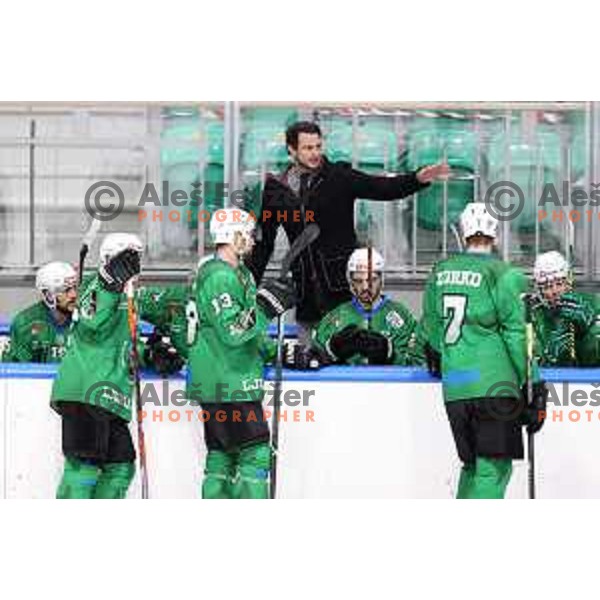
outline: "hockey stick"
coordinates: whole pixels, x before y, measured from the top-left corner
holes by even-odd
[[[464,246],[461,238],[457,228],[455,224],[450,224],[449,227],[453,234],[457,243],[460,252],[464,252]]]
[[[373,249],[372,244],[369,240],[367,250],[367,259],[368,263],[367,268],[367,281],[369,289],[369,304],[368,321],[367,326],[369,331],[371,328],[372,315],[373,305],[373,299],[372,295],[373,283],[373,267],[372,263],[373,257]]]
[[[279,439],[280,399],[282,388],[282,383],[284,332],[284,314],[277,317],[277,344],[275,368],[275,377],[273,398],[274,402],[271,431],[272,460],[270,478],[270,499],[276,499],[277,473],[277,463]]]
[[[128,317],[132,345],[131,354],[131,358],[134,381],[134,388],[137,420],[138,445],[140,464],[140,469],[142,492],[142,499],[149,499],[145,439],[142,421],[142,407],[141,400],[139,358],[137,344],[138,340],[137,333],[137,315],[135,306],[133,281],[131,279],[126,286]]]
[[[575,262],[574,253],[574,222],[567,220],[569,231],[569,239],[568,250],[569,254],[568,259],[569,266],[568,287],[568,291],[571,292],[574,287],[574,266]],[[576,347],[576,334],[574,324],[571,322],[569,326],[570,335],[569,346],[570,357],[572,362],[572,366],[577,366]]]
[[[320,229],[316,223],[311,223],[298,235],[291,245],[287,253],[282,260],[279,276],[280,279],[285,279],[293,263],[299,256],[312,243],[319,237]]]
[[[528,406],[533,406],[533,383],[532,379],[533,371],[533,357],[534,335],[531,311],[531,307],[529,303],[529,299],[526,298],[526,351],[527,355],[526,360],[527,396],[527,402]],[[529,499],[536,499],[535,482],[535,460],[534,433],[528,430],[527,432],[528,480],[528,487]]]
[[[567,231],[568,241],[567,248],[568,252],[567,261],[570,267],[568,281],[568,292],[572,291],[574,284],[575,247],[575,224],[569,217],[566,222],[567,224]],[[576,334],[574,324],[571,322],[569,327],[570,331],[569,349],[572,366],[577,366],[576,351]],[[567,199],[563,198],[563,202],[571,199],[571,180],[572,160],[570,147],[567,147],[567,180],[568,184],[566,189],[567,195]]]
[[[273,409],[271,428],[271,438],[272,456],[270,478],[270,489],[269,493],[270,499],[275,499],[277,482],[277,464],[279,437],[280,403],[280,398],[282,390],[282,384],[284,332],[284,316],[280,315],[277,319],[277,345],[275,367],[275,375],[273,399],[274,404]],[[317,224],[310,223],[294,241],[281,263],[279,278],[285,279],[293,263],[308,246],[317,239],[320,233],[320,229]]]
[[[100,229],[102,221],[92,216],[91,219],[91,223],[82,241],[79,256],[79,270],[78,274],[79,284],[82,283],[85,261],[90,248]]]

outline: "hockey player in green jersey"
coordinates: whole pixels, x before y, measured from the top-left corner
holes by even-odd
[[[532,316],[535,333],[535,353],[541,365],[591,367],[600,366],[600,301],[595,295],[573,291],[573,274],[565,257],[556,250],[539,255],[536,259],[534,267],[535,297],[537,301],[533,303]]]
[[[417,340],[417,323],[405,306],[382,293],[383,283],[384,259],[375,249],[361,248],[353,252],[347,264],[347,277],[353,297],[351,301],[341,304],[326,315],[319,324],[314,336],[314,342],[318,349],[335,362],[352,365],[411,365],[424,364],[424,359]]]
[[[183,366],[188,350],[187,338],[188,332],[188,316],[191,292],[188,286],[181,285],[164,287],[142,287],[137,294],[138,308],[140,318],[153,324],[155,328],[144,345],[143,355],[143,366],[150,367],[160,374],[166,375],[179,371]]]
[[[268,282],[257,292],[253,276],[241,260],[253,247],[254,222],[248,213],[239,209],[228,208],[216,211],[211,219],[210,232],[216,247],[215,255],[204,257],[199,263],[193,290],[198,322],[198,330],[189,350],[188,365],[188,398],[200,402],[204,411],[204,434],[207,451],[201,497],[208,499],[268,498],[268,477],[271,459],[269,428],[264,418],[262,406],[264,364],[275,355],[275,345],[267,336],[267,322],[291,308],[294,302],[293,283],[281,281]]]
[[[77,275],[75,270],[69,263],[56,261],[44,265],[39,268],[36,275],[36,287],[41,296],[42,300],[19,312],[11,322],[9,345],[3,355],[3,362],[19,362],[50,363],[59,362],[64,354],[72,317],[77,298]]]
[[[498,221],[488,212],[485,203],[470,203],[460,217],[461,231],[466,251],[438,262],[428,278],[423,303],[423,329],[428,344],[426,349],[430,371],[441,377],[445,405],[459,457],[463,464],[457,492],[457,498],[503,498],[512,472],[512,460],[524,458],[521,424],[526,423],[533,434],[543,426],[547,393],[544,383],[538,380],[535,369],[532,404],[524,407],[522,390],[526,384],[527,359],[524,294],[527,288],[526,278],[521,271],[495,257],[493,249],[497,236]]]
[[[114,232],[105,237],[100,249],[100,262],[97,274],[85,280],[81,288],[72,330],[65,356],[60,366],[52,389],[51,405],[62,417],[62,448],[65,459],[64,470],[57,492],[57,498],[124,498],[134,475],[135,452],[128,425],[132,415],[132,401],[131,340],[128,319],[125,285],[139,274],[143,247],[136,235]],[[138,313],[151,314],[154,290],[141,290],[137,293]],[[148,360],[156,357],[156,352],[139,353]],[[161,369],[167,368],[166,357],[162,355]]]

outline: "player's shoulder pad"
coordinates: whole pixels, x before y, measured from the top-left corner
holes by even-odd
[[[402,313],[403,317],[407,315],[413,317],[412,313],[408,307],[399,300],[389,298],[384,306],[384,310],[389,312],[390,311],[394,311]]]
[[[455,263],[462,261],[466,255],[461,253],[453,254],[441,259],[434,263],[432,270],[438,270],[443,269],[449,266],[451,266]]]
[[[498,259],[490,263],[490,267],[493,273],[497,285],[509,286],[524,293],[528,291],[530,286],[527,277],[522,269],[508,262]]]
[[[447,267],[449,263],[455,259],[455,257],[450,256],[446,258],[441,259],[434,263],[427,277],[427,281],[435,281],[435,275],[438,271],[442,270]]]
[[[237,281],[237,277],[233,268],[233,267],[224,261],[213,257],[211,257],[206,260],[200,262],[196,278],[196,288],[198,289],[199,286],[206,285],[209,280],[214,281],[222,280],[223,282],[230,281]]]
[[[324,315],[319,323],[319,327],[322,324],[330,324],[335,323],[336,320],[340,319],[344,312],[354,312],[354,308],[351,301],[347,301],[337,306]]]
[[[11,335],[18,336],[22,335],[27,336],[34,333],[39,334],[48,328],[52,327],[50,319],[50,315],[48,310],[44,303],[40,301],[24,309],[15,315],[10,324]]]
[[[11,321],[11,325],[16,328],[29,326],[32,321],[43,321],[47,322],[49,319],[49,314],[45,305],[41,300],[23,309],[16,314]]]

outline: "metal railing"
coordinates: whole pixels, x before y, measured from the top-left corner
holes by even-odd
[[[117,226],[142,232],[150,249],[150,271],[176,274],[194,266],[198,255],[205,251],[205,226],[199,222],[195,229],[156,221],[136,222],[136,199],[144,181],[162,181],[170,165],[177,171],[177,154],[189,152],[193,163],[184,176],[196,171],[200,182],[204,185],[209,167],[223,170],[219,176],[231,191],[262,182],[267,171],[282,168],[281,162],[269,163],[266,140],[257,151],[267,158],[247,167],[248,114],[273,109],[291,109],[301,116],[317,119],[326,131],[325,143],[341,121],[351,130],[348,152],[354,167],[388,175],[414,166],[405,162],[419,152],[412,140],[417,121],[434,123],[442,119],[462,126],[474,146],[470,172],[461,172],[437,189],[433,202],[439,203],[439,223],[434,223],[436,212],[425,215],[427,197],[422,195],[392,203],[360,205],[365,234],[385,250],[390,278],[403,285],[422,281],[433,261],[455,248],[453,186],[472,181],[473,197],[481,200],[498,172],[508,181],[515,175],[514,155],[519,136],[533,135],[531,164],[523,171],[530,171],[534,197],[538,197],[547,177],[542,145],[535,143],[536,129],[543,127],[560,138],[560,160],[555,170],[559,180],[567,182],[567,195],[577,185],[588,190],[600,177],[600,102],[351,102],[99,103],[59,103],[0,104],[0,227],[6,242],[0,245],[0,278],[31,274],[42,261],[70,257],[80,235],[84,185],[100,179],[113,179],[127,187],[127,209]],[[502,225],[502,257],[528,264],[552,237],[568,255],[571,251],[581,279],[592,282],[599,280],[598,207],[591,207],[593,218],[571,225],[567,221],[547,229],[536,218],[527,233],[507,221]],[[360,130],[368,129],[371,122],[386,130],[380,159],[365,160]],[[211,162],[207,126],[208,121],[222,125],[222,162]],[[504,163],[490,170],[489,155],[492,134],[504,144]],[[197,136],[176,133],[178,123],[186,124]],[[585,169],[575,177],[574,151]],[[57,117],[65,128],[64,132],[49,125]],[[452,160],[448,146],[440,151],[442,159]],[[570,117],[579,117],[576,138]],[[531,248],[531,252],[516,253],[517,246]],[[124,122],[131,123],[131,132],[121,131]],[[170,150],[175,157],[169,166],[166,156]],[[39,125],[53,133],[41,136]],[[227,198],[217,198],[215,202],[227,203]]]

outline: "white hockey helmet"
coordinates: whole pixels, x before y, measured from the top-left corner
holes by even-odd
[[[360,248],[353,251],[347,263],[347,277],[350,278],[352,273],[359,272],[369,272],[369,248]],[[371,253],[371,272],[383,274],[385,263],[381,254],[376,250],[372,248],[370,251]]]
[[[477,235],[487,236],[493,239],[497,239],[498,225],[498,220],[488,211],[485,203],[479,202],[468,203],[460,216],[460,227],[463,240],[466,240],[471,237]]]
[[[570,267],[565,257],[559,251],[550,251],[537,256],[535,261],[533,274],[536,285],[541,286],[559,280],[570,278]]]
[[[372,248],[359,248],[352,253],[347,264],[347,277],[352,295],[362,304],[372,310],[373,304],[381,296],[383,285],[383,272],[385,264],[383,258],[379,252]],[[371,257],[370,265],[372,274],[377,274],[377,277],[369,281],[362,278],[354,279],[353,275],[357,273],[365,275],[369,274],[369,253]]]
[[[244,240],[249,244],[253,238],[253,234],[255,227],[255,221],[249,213],[239,208],[223,208],[215,211],[212,215],[209,228],[212,239],[215,244],[233,244],[236,240],[236,234],[240,233]]]
[[[78,280],[76,271],[72,265],[66,262],[54,261],[41,266],[36,273],[36,288],[41,295],[45,304],[52,309],[56,308],[56,297],[57,295],[77,286]]]
[[[128,233],[111,233],[105,237],[100,247],[99,256],[99,261],[101,266],[105,265],[115,256],[127,248],[133,249],[142,254],[144,248],[140,239],[137,235]]]

